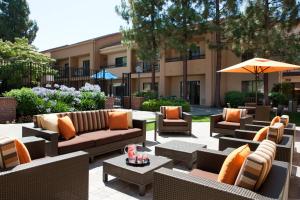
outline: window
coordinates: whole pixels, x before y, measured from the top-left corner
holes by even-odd
[[[197,47],[190,50],[189,51],[189,59],[191,60],[195,59],[199,59],[203,57],[204,55],[204,51],[203,53],[201,49],[198,45]]]
[[[151,83],[147,82],[145,83],[143,83],[143,91],[151,91]],[[155,83],[155,91],[158,91],[158,83]]]
[[[63,77],[69,77],[69,63],[65,63],[64,66],[64,72]]]
[[[256,91],[255,84],[255,80],[251,80],[249,81],[242,81],[242,88],[241,88],[243,92],[254,92]],[[264,91],[264,85],[262,80],[259,80],[257,83],[258,90],[257,91],[261,93],[265,92]]]
[[[115,67],[122,67],[127,66],[127,57],[119,57],[115,58]]]
[[[83,70],[83,76],[89,76],[90,74],[90,61],[89,60],[85,60],[82,62]]]

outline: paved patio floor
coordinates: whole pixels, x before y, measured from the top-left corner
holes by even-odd
[[[116,178],[109,176],[109,182],[105,185],[102,181],[102,166],[103,160],[116,156],[120,155],[120,151],[116,151],[96,158],[94,162],[90,164],[89,191],[89,200],[102,200],[106,199],[113,200],[143,199],[152,199],[152,187],[147,187],[146,191],[146,195],[142,197],[138,195],[138,187],[132,184],[127,183],[120,180]],[[154,152],[154,146],[157,144],[166,142],[174,139],[179,140],[197,143],[206,144],[208,148],[213,149],[218,149],[218,139],[209,136],[209,123],[194,122],[193,125],[193,134],[191,137],[186,135],[180,134],[174,134],[160,135],[157,142],[154,141],[154,136],[152,131],[147,132],[147,139],[145,151],[151,154],[155,153]],[[300,127],[298,127],[297,135],[296,139],[294,160],[293,175],[290,182],[290,186],[289,199],[300,199],[300,132]],[[21,138],[21,125],[19,124],[17,125],[0,125],[0,135],[13,135]],[[179,170],[187,173],[187,169],[185,166],[178,164],[180,165],[175,165],[175,170]],[[27,126],[32,126],[32,124],[24,124]],[[149,119],[149,116],[145,117]]]

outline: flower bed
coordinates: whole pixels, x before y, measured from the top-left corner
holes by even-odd
[[[14,97],[17,101],[17,117],[20,119],[26,119],[24,121],[30,121],[31,117],[27,117],[34,115],[44,113],[66,112],[73,111],[91,110],[100,109],[104,108],[106,96],[102,91],[101,93],[101,88],[97,85],[92,85],[87,83],[78,90],[72,87],[70,88],[66,86],[62,85],[55,85],[53,89],[46,88],[42,87],[29,88],[15,89],[5,93],[4,96],[9,97]]]

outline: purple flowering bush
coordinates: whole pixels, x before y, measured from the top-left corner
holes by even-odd
[[[87,83],[78,90],[72,87],[68,87],[64,85],[59,85],[55,84],[53,89],[48,87],[39,87],[29,88],[15,89],[8,92],[4,93],[4,96],[11,97],[15,97],[18,103],[17,110],[17,114],[19,117],[44,113],[65,112],[81,110],[91,110],[104,108],[105,101],[106,97],[99,86]]]

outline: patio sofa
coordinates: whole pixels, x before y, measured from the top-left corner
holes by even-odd
[[[225,135],[234,135],[234,130],[237,129],[245,129],[245,124],[248,124],[252,122],[253,121],[253,117],[249,115],[247,115],[247,110],[245,109],[239,109],[241,113],[241,115],[239,121],[240,122],[234,122],[228,121],[226,120],[227,112],[227,111],[232,108],[224,108],[222,113],[214,115],[211,115],[210,120],[210,135],[212,138],[212,134],[215,133],[219,133]]]
[[[255,151],[259,145],[261,143],[257,141],[253,141],[254,136],[256,135],[257,131],[241,130],[237,129],[236,131],[235,129],[235,138],[229,137],[220,137],[219,140],[219,150],[224,150],[227,148],[237,148],[243,145],[248,144],[251,150],[251,151]],[[275,159],[280,161],[284,161],[290,163],[292,163],[293,153],[293,136],[287,135],[283,135],[280,143],[276,144],[276,154]]]
[[[207,199],[213,200],[228,199],[234,200],[255,199],[288,199],[289,176],[289,170],[290,166],[289,163],[278,161],[273,161],[271,169],[266,179],[258,191],[254,191],[240,187],[219,182],[215,179],[221,168],[224,161],[229,153],[224,151],[217,151],[206,149],[198,150],[197,161],[197,168],[199,172],[197,176],[165,168],[160,168],[154,172],[153,193],[153,200],[179,200],[186,199],[184,200]]]
[[[0,200],[23,200],[27,199],[34,200],[53,200],[51,199],[67,200],[71,199],[78,200],[88,200],[89,168],[88,154],[82,151],[66,154],[54,157],[45,157],[45,143],[38,140],[34,141],[37,145],[31,141],[29,142],[25,139],[24,143],[30,153],[32,161],[28,163],[19,165],[11,169],[3,171],[0,170],[0,186],[1,190],[0,195]],[[42,145],[44,148],[40,148]]]
[[[109,130],[109,121],[108,112],[113,110],[96,110],[92,111],[84,111],[61,113],[57,113],[57,117],[69,116],[73,123],[76,131],[76,136],[69,140],[63,140],[59,135],[59,133],[42,129],[39,120],[40,115],[33,116],[35,124],[34,128],[23,127],[23,137],[28,136],[34,136],[41,137],[47,140],[47,154],[52,156],[83,150],[88,152],[91,160],[96,156],[117,150],[122,149],[127,145],[133,143],[142,143],[145,147],[146,133],[146,121],[133,119],[133,127],[126,130]]]

